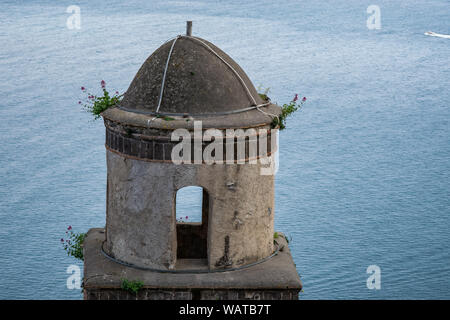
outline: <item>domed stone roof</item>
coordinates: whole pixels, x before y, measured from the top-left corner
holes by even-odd
[[[126,111],[148,114],[179,115],[187,114],[195,116],[202,116],[232,114],[241,112],[250,107],[266,103],[259,96],[255,88],[248,77],[238,64],[220,49],[211,43],[201,38],[189,36],[180,36],[165,43],[152,54],[143,64],[132,81],[121,102],[119,108]],[[163,93],[161,98],[161,89],[164,77]]]

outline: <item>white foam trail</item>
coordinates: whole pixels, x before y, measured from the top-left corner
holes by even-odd
[[[441,34],[430,31],[428,31],[423,34],[436,37],[447,38],[445,39],[450,39],[450,35]]]

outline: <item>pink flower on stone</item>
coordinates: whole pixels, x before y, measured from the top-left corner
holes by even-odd
[[[83,91],[85,91],[85,87],[82,86],[81,89]]]
[[[104,90],[106,84],[104,80],[102,80],[101,82],[101,86]]]
[[[304,102],[308,99],[306,97],[303,97],[302,101]]]
[[[184,217],[187,219],[188,219],[188,216]]]
[[[70,226],[66,229],[71,230],[73,228]]]
[[[298,94],[295,94],[294,99],[293,97],[293,102],[296,102],[298,99]]]
[[[62,241],[60,242],[64,242],[64,239],[63,238],[59,239]]]

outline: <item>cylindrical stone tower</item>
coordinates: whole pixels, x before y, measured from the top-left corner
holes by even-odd
[[[245,73],[235,61],[210,42],[194,36],[179,36],[161,45],[142,65],[118,106],[107,110],[102,114],[106,128],[107,186],[106,225],[102,250],[107,258],[122,265],[150,272],[177,273],[212,273],[225,270],[235,272],[271,258],[280,248],[274,245],[274,175],[266,172],[276,147],[276,134],[272,127],[273,118],[281,112],[279,107],[261,98]],[[201,222],[176,222],[177,191],[186,186],[203,187],[202,216]],[[289,286],[298,292],[301,286],[296,273]]]
[[[279,107],[262,100],[244,72],[229,56],[212,44],[200,38],[184,36],[167,42],[154,52],[141,67],[124,96],[120,106],[106,111],[103,115],[105,121],[108,177],[107,197],[106,252],[115,258],[132,264],[159,269],[176,269],[178,258],[205,258],[209,269],[242,266],[270,256],[273,252],[274,194],[274,175],[262,175],[258,155],[249,156],[250,140],[258,144],[259,129],[267,129],[266,146],[271,140],[271,114],[278,114]],[[186,186],[198,186],[204,189],[204,203],[202,225],[176,222],[175,204],[177,191]],[[172,158],[172,150],[181,141],[172,141],[173,131],[181,128],[189,130],[191,144],[198,143],[200,152],[191,152],[191,160],[177,165]],[[219,129],[224,137],[222,157],[211,164],[205,163],[204,151],[211,143],[203,140],[207,129]],[[232,129],[236,136],[239,132],[235,129],[243,129],[246,141],[242,141],[246,152],[239,157],[237,137],[228,142],[237,145],[228,149],[237,152],[226,164],[219,164],[220,160],[226,160],[226,129]],[[194,123],[197,127],[198,137],[194,137]],[[164,88],[160,88],[165,75]],[[256,105],[264,105],[258,110]]]

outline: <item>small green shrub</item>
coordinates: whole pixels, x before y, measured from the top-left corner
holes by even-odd
[[[289,116],[302,107],[306,100],[306,96],[305,98],[304,96],[300,103],[297,103],[298,97],[297,93],[291,102],[287,104],[284,104],[281,108],[281,113],[278,117],[274,117],[273,121],[272,122],[272,128],[280,127],[278,129],[282,130],[286,128],[286,121]]]
[[[135,294],[143,287],[144,283],[141,281],[130,281],[126,279],[122,279],[122,281],[121,288]]]
[[[68,238],[67,239],[61,238],[61,242],[65,251],[66,251],[69,256],[73,256],[73,257],[82,261],[84,260],[83,251],[83,243],[86,236],[86,233],[74,233],[71,226],[70,225],[67,229],[66,234]]]
[[[88,95],[86,101],[85,99],[84,108],[85,110],[93,115],[94,115],[94,121],[100,118],[102,112],[115,105],[120,102],[123,95],[119,95],[117,90],[114,95],[111,96],[109,92],[106,89],[106,84],[104,80],[101,81],[101,86],[103,94],[102,96],[97,96],[87,92],[85,86],[80,89]],[[82,101],[79,101],[79,104],[82,104]]]
[[[277,232],[275,232],[274,235],[274,239],[277,239],[278,237],[279,236]]]
[[[281,108],[281,113],[278,117],[274,117],[270,127],[274,128],[278,127],[281,131],[286,128],[286,121],[289,116],[302,107],[306,100],[308,100],[304,96],[301,101],[297,103],[298,99],[298,94],[295,94],[294,98],[288,104],[284,104]],[[270,92],[270,88],[266,88],[262,93],[262,86],[258,86],[258,93],[262,100],[267,101],[271,101],[267,94]]]

